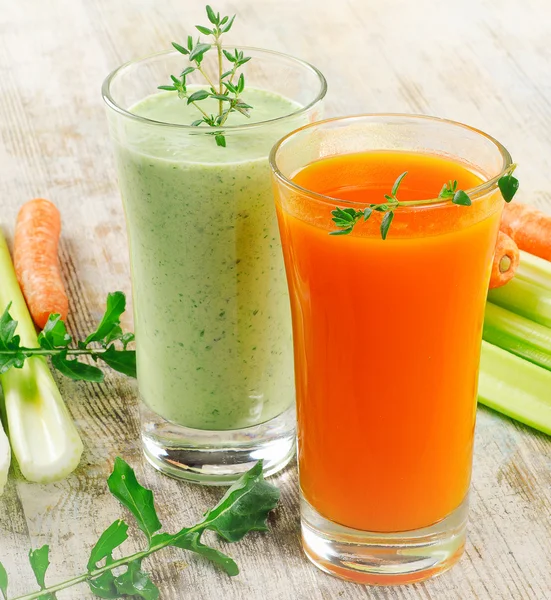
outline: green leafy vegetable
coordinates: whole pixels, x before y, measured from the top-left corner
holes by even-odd
[[[133,515],[136,520],[139,527],[145,534],[150,542],[152,535],[161,528],[161,524],[157,516],[154,504],[153,495],[152,491],[145,488],[139,484],[131,467],[120,458],[116,458],[113,472],[108,479],[107,483],[110,491]]]
[[[136,358],[135,351],[126,348],[134,339],[134,333],[124,333],[120,326],[120,319],[126,308],[126,299],[123,292],[108,293],[105,312],[96,330],[83,341],[78,341],[76,349],[70,346],[73,341],[66,329],[65,323],[58,314],[51,314],[43,330],[38,336],[38,347],[30,347],[22,346],[20,337],[15,334],[19,323],[10,316],[10,305],[8,305],[0,318],[0,375],[13,368],[21,369],[28,358],[36,356],[50,356],[53,366],[62,374],[74,380],[81,380],[93,382],[102,382],[105,374],[99,367],[79,361],[78,356],[89,356],[95,361],[101,360],[113,369],[131,377],[136,377]],[[121,350],[117,343],[123,346]]]
[[[7,594],[8,586],[8,576],[6,571],[2,563],[0,561],[0,590],[2,594],[3,598],[3,600],[7,600],[8,598]]]
[[[245,78],[243,72],[239,76],[237,82],[233,82],[238,70],[251,59],[238,49],[231,52],[223,48],[221,40],[223,34],[228,32],[234,24],[235,16],[230,17],[226,16],[222,17],[207,5],[206,9],[207,17],[212,27],[197,25],[196,28],[201,34],[213,37],[212,43],[205,43],[198,38],[195,42],[190,35],[185,46],[172,41],[172,46],[189,60],[190,65],[183,69],[179,77],[171,75],[171,85],[158,85],[158,89],[177,92],[179,98],[196,107],[203,117],[192,122],[192,126],[206,125],[215,128],[220,128],[224,126],[230,114],[237,112],[248,118],[251,107],[240,98],[245,88]],[[216,49],[218,61],[218,73],[215,81],[204,69],[202,65],[205,54],[214,48]],[[204,78],[207,88],[198,90],[190,93],[188,89],[187,76],[195,71],[199,72]],[[211,98],[218,102],[218,111],[216,115],[210,114],[197,103]],[[217,146],[226,147],[226,138],[223,129],[213,133]],[[224,58],[229,62],[229,69],[225,71]]]
[[[29,560],[37,582],[42,590],[45,586],[45,576],[49,563],[49,545],[45,545],[36,550],[31,550],[29,553]]]
[[[146,600],[156,600],[159,596],[159,590],[156,585],[152,582],[148,574],[141,570],[141,558],[130,562],[126,571],[114,579],[114,584],[119,596],[132,596],[142,598]]]
[[[112,551],[124,542],[128,537],[128,525],[122,520],[116,520],[103,532],[98,541],[93,548],[91,552],[87,567],[90,571],[96,568],[98,563],[104,558],[111,557]]]
[[[45,588],[44,578],[48,564],[48,545],[30,553],[31,563],[41,590],[10,600],[54,600],[56,592],[81,583],[87,583],[91,591],[100,598],[118,598],[130,596],[150,600],[159,599],[159,590],[142,567],[143,559],[169,545],[191,551],[204,557],[220,567],[230,576],[238,575],[239,570],[232,558],[200,541],[205,530],[215,531],[228,542],[240,541],[249,531],[266,531],[268,513],[275,508],[279,499],[279,490],[264,480],[261,460],[230,487],[217,505],[206,513],[201,521],[192,527],[184,528],[174,534],[156,532],[162,527],[155,510],[153,494],[138,482],[132,469],[123,459],[117,458],[108,481],[109,490],[135,517],[139,528],[145,533],[148,539],[148,547],[123,558],[113,559],[113,551],[121,546],[128,537],[128,526],[123,520],[117,520],[106,529],[92,549],[85,573],[65,581]],[[0,589],[7,600],[8,577],[0,562]],[[105,564],[99,565],[105,558]]]

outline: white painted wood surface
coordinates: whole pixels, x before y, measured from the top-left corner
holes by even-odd
[[[216,9],[239,14],[231,41],[285,51],[315,63],[326,74],[330,88],[326,106],[328,115],[365,112],[409,112],[433,114],[462,121],[487,131],[504,143],[520,166],[521,198],[551,211],[551,4],[546,0],[389,0],[369,2],[360,0],[213,0]],[[130,288],[125,232],[100,90],[105,74],[126,60],[166,48],[172,40],[181,40],[194,24],[204,22],[202,1],[196,0],[0,0],[0,216],[5,231],[10,235],[20,203],[34,196],[47,196],[60,206],[64,222],[61,258],[72,305],[71,330],[83,335],[99,317],[107,291]],[[164,599],[231,600],[251,599],[274,600],[362,599],[393,600],[542,600],[551,598],[551,439],[489,411],[479,409],[470,532],[466,554],[453,570],[433,581],[401,588],[371,588],[345,583],[320,573],[302,556],[298,531],[297,479],[294,467],[275,479],[282,489],[282,503],[273,518],[271,535],[254,535],[228,549],[243,571],[232,580],[205,562],[180,551],[164,551],[147,562]],[[47,579],[51,584],[81,572],[91,547],[106,526],[125,513],[108,493],[105,481],[117,454],[135,466],[139,479],[155,491],[161,520],[171,529],[191,523],[220,496],[221,491],[190,486],[162,476],[145,464],[139,449],[135,390],[125,378],[111,375],[103,385],[62,382],[62,389],[87,447],[79,470],[64,482],[48,485],[27,484],[13,469],[5,495],[0,500],[0,556],[11,575],[11,594],[21,594],[34,589],[27,561],[28,548],[51,543],[53,564]],[[84,585],[58,594],[61,600],[92,598]],[[130,551],[138,549],[138,534],[126,544]]]

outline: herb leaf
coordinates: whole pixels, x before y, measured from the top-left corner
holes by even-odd
[[[54,367],[64,375],[73,380],[80,381],[78,380],[101,383],[104,378],[104,373],[97,367],[83,363],[75,359],[68,359],[66,350],[60,353],[52,355],[51,360]]]
[[[111,599],[116,598],[120,598],[120,596],[115,585],[115,577],[112,571],[106,571],[94,579],[88,579],[87,582],[93,594],[101,598]],[[111,562],[107,556],[106,565],[110,564]]]
[[[463,206],[470,206],[472,203],[470,198],[468,194],[462,190],[459,190],[455,192],[455,193],[452,200],[452,203]]]
[[[516,164],[513,164],[511,169],[509,173],[501,177],[498,181],[498,186],[505,201],[508,203],[512,200],[519,188],[519,182],[517,178],[512,175],[516,167]]]
[[[391,210],[384,214],[381,224],[380,229],[382,240],[386,240],[389,229],[394,217],[394,212]]]
[[[136,370],[136,353],[132,350],[117,350],[114,345],[109,345],[106,350],[99,355],[100,358],[113,369],[130,377],[136,378],[137,375]]]
[[[205,528],[216,532],[228,542],[235,542],[239,540],[250,531],[264,531],[268,529],[266,521],[269,512],[274,509],[278,502],[280,494],[279,489],[264,480],[261,460],[254,467],[243,475],[238,482],[231,486],[216,506],[205,514],[204,518],[199,524]]]
[[[9,313],[10,303],[5,309],[0,319],[0,374],[4,373],[13,367],[18,368],[22,368],[25,361],[26,356],[20,348],[20,337],[14,334],[18,322],[14,320]]]
[[[145,488],[138,483],[134,471],[128,464],[118,457],[115,460],[113,471],[107,482],[110,491],[134,516],[140,529],[144,532],[150,542],[152,535],[161,528],[161,524],[157,516],[154,504],[153,494],[151,490]]]
[[[229,576],[236,576],[239,572],[239,568],[233,559],[216,549],[205,545],[200,541],[202,533],[202,531],[191,531],[187,528],[174,535],[168,534],[161,534],[153,538],[152,545],[160,541],[167,542],[172,546],[187,550],[192,551],[203,556],[223,569]]]
[[[2,563],[0,561],[0,592],[2,593],[3,599],[4,600],[8,600],[7,592],[8,586],[8,576],[6,571]]]
[[[398,177],[392,186],[391,195],[394,199],[396,197],[398,190],[404,178],[408,173],[408,171],[406,171],[401,174]]]
[[[88,336],[85,341],[86,345],[92,342],[100,342],[110,335],[114,328],[120,326],[120,317],[126,308],[126,299],[123,292],[118,291],[107,294],[106,310],[96,331]]]
[[[93,570],[97,567],[97,563],[103,559],[111,555],[113,550],[123,543],[128,537],[128,525],[122,520],[116,520],[103,532],[93,548],[92,549],[87,566],[88,570]]]
[[[49,545],[45,545],[40,548],[29,552],[29,561],[37,582],[41,589],[45,589],[45,575],[49,565]]]
[[[40,347],[47,349],[53,349],[57,347],[66,347],[71,343],[72,339],[68,333],[64,322],[59,314],[50,314],[47,322],[44,328],[38,336],[38,340]]]
[[[141,570],[141,560],[134,560],[129,563],[126,571],[122,574],[115,578],[114,583],[116,590],[120,595],[124,595],[142,598],[145,600],[156,600],[159,596],[159,590],[156,585],[152,582],[148,574]]]

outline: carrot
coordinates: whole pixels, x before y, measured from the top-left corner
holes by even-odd
[[[38,327],[44,328],[50,313],[58,313],[66,320],[68,309],[68,300],[60,273],[58,254],[58,245],[61,228],[61,221],[59,211],[50,201],[38,198],[25,203],[20,210],[17,218],[14,243],[14,264],[17,277],[33,320]]]
[[[512,238],[520,249],[532,254],[551,261],[551,216],[548,215],[531,206],[516,202],[505,205],[500,226],[501,230]]]
[[[491,289],[503,286],[513,278],[519,263],[519,249],[516,243],[506,234],[501,231],[499,231],[492,267],[489,287]]]

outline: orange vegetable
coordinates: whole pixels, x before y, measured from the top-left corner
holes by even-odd
[[[58,257],[58,245],[61,228],[61,221],[59,211],[50,201],[38,198],[25,203],[18,214],[15,233],[14,248],[14,263],[17,277],[33,320],[38,327],[44,328],[50,313],[58,313],[66,320],[68,309],[68,300],[61,276]]]
[[[515,274],[519,263],[519,249],[517,245],[510,236],[500,231],[498,237],[492,267],[489,288],[491,289],[501,287],[510,281]]]
[[[502,218],[500,229],[506,234],[510,236],[520,249],[547,260],[551,260],[551,217],[534,207],[516,202],[505,205]]]

